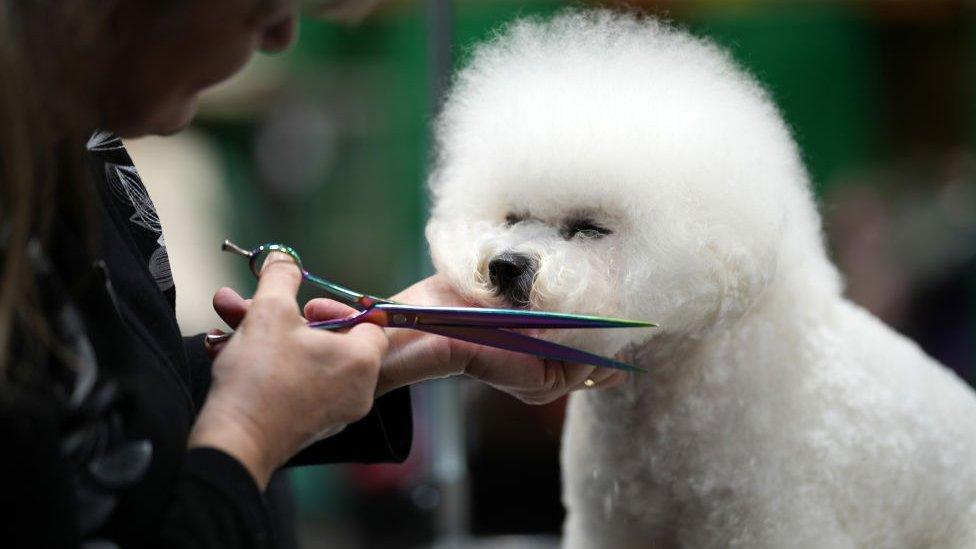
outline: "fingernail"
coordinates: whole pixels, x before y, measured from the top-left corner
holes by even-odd
[[[268,254],[263,263],[261,269],[262,273],[270,264],[278,262],[286,261],[292,264],[295,264],[295,261],[293,257],[285,253],[276,251],[273,251]]]
[[[226,332],[218,329],[213,329],[208,331],[204,340],[204,346],[208,353],[213,354],[224,345],[227,343],[227,340],[221,340],[213,341],[212,338],[219,338],[226,335]]]

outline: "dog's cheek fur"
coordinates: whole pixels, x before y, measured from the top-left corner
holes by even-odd
[[[711,226],[699,215],[689,215],[687,219],[681,220],[662,215],[658,222],[647,221],[634,227],[632,231],[618,236],[619,243],[610,270],[613,274],[606,283],[606,302],[615,304],[611,315],[651,321],[660,324],[660,329],[640,332],[643,338],[630,339],[627,343],[636,343],[662,333],[692,337],[700,337],[722,325],[740,318],[760,299],[775,272],[778,241],[775,237],[757,242],[747,243]]]
[[[587,249],[580,246],[564,245],[558,246],[550,245],[534,250],[540,259],[540,267],[537,273],[530,298],[533,308],[599,315],[616,314],[616,295],[613,296],[609,261],[595,253],[592,248]]]
[[[537,274],[531,297],[532,306],[536,309],[602,316],[621,316],[621,299],[632,298],[619,286],[621,282],[616,260],[617,249],[594,242],[563,242],[542,251],[540,255],[540,269]],[[630,330],[594,330],[590,331],[564,330],[547,334],[546,338],[602,354],[615,354],[625,346],[633,335]]]
[[[433,264],[438,272],[445,276],[459,294],[467,300],[480,305],[497,304],[495,294],[486,276],[485,257],[491,257],[500,246],[496,233],[497,229],[487,222],[464,221],[455,217],[444,219],[433,217],[426,227],[426,236],[429,244]]]
[[[721,237],[713,239],[708,248],[714,267],[712,271],[719,294],[715,302],[715,316],[714,327],[721,327],[726,323],[736,320],[748,312],[753,305],[760,301],[761,296],[775,276],[778,252],[774,246],[750,248],[730,238]]]

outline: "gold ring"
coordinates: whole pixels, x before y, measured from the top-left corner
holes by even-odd
[[[588,388],[593,388],[596,384],[596,382],[590,378],[587,378],[584,382],[584,386]]]

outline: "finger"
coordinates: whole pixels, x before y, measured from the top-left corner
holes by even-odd
[[[295,298],[302,280],[302,274],[294,260],[291,256],[280,252],[270,252],[261,268],[257,290],[255,294],[255,298],[275,296],[284,296]]]
[[[344,318],[357,314],[357,310],[347,305],[337,301],[325,298],[316,298],[307,302],[304,308],[304,314],[305,318],[312,322]]]
[[[380,359],[387,354],[389,341],[385,331],[381,327],[371,323],[364,322],[342,330],[305,330],[303,337],[307,338],[308,345],[321,351],[326,355],[330,355],[337,345],[344,345],[351,349],[375,349],[380,355]]]
[[[219,289],[213,296],[213,306],[218,316],[232,328],[236,329],[245,315],[250,305],[251,300],[246,300],[240,296],[237,292],[232,289],[224,287]]]

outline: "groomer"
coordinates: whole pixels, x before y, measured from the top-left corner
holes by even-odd
[[[0,543],[7,547],[71,547],[94,541],[125,547],[267,547],[275,545],[262,492],[272,472],[285,464],[404,460],[412,441],[408,384],[433,377],[466,374],[532,403],[547,402],[582,386],[587,377],[604,387],[622,381],[621,376],[583,366],[558,364],[409,331],[390,332],[366,323],[341,333],[308,330],[305,322],[347,315],[350,309],[330,300],[313,300],[300,309],[296,296],[301,277],[293,263],[283,255],[268,258],[252,300],[224,288],[214,296],[214,308],[237,332],[220,348],[206,349],[202,336],[182,338],[173,313],[175,293],[159,217],[119,138],[178,132],[192,120],[200,91],[233,75],[255,51],[280,52],[295,39],[296,0],[0,0],[0,250],[0,476]],[[429,305],[462,303],[438,277],[432,277],[402,292],[396,300]]]

